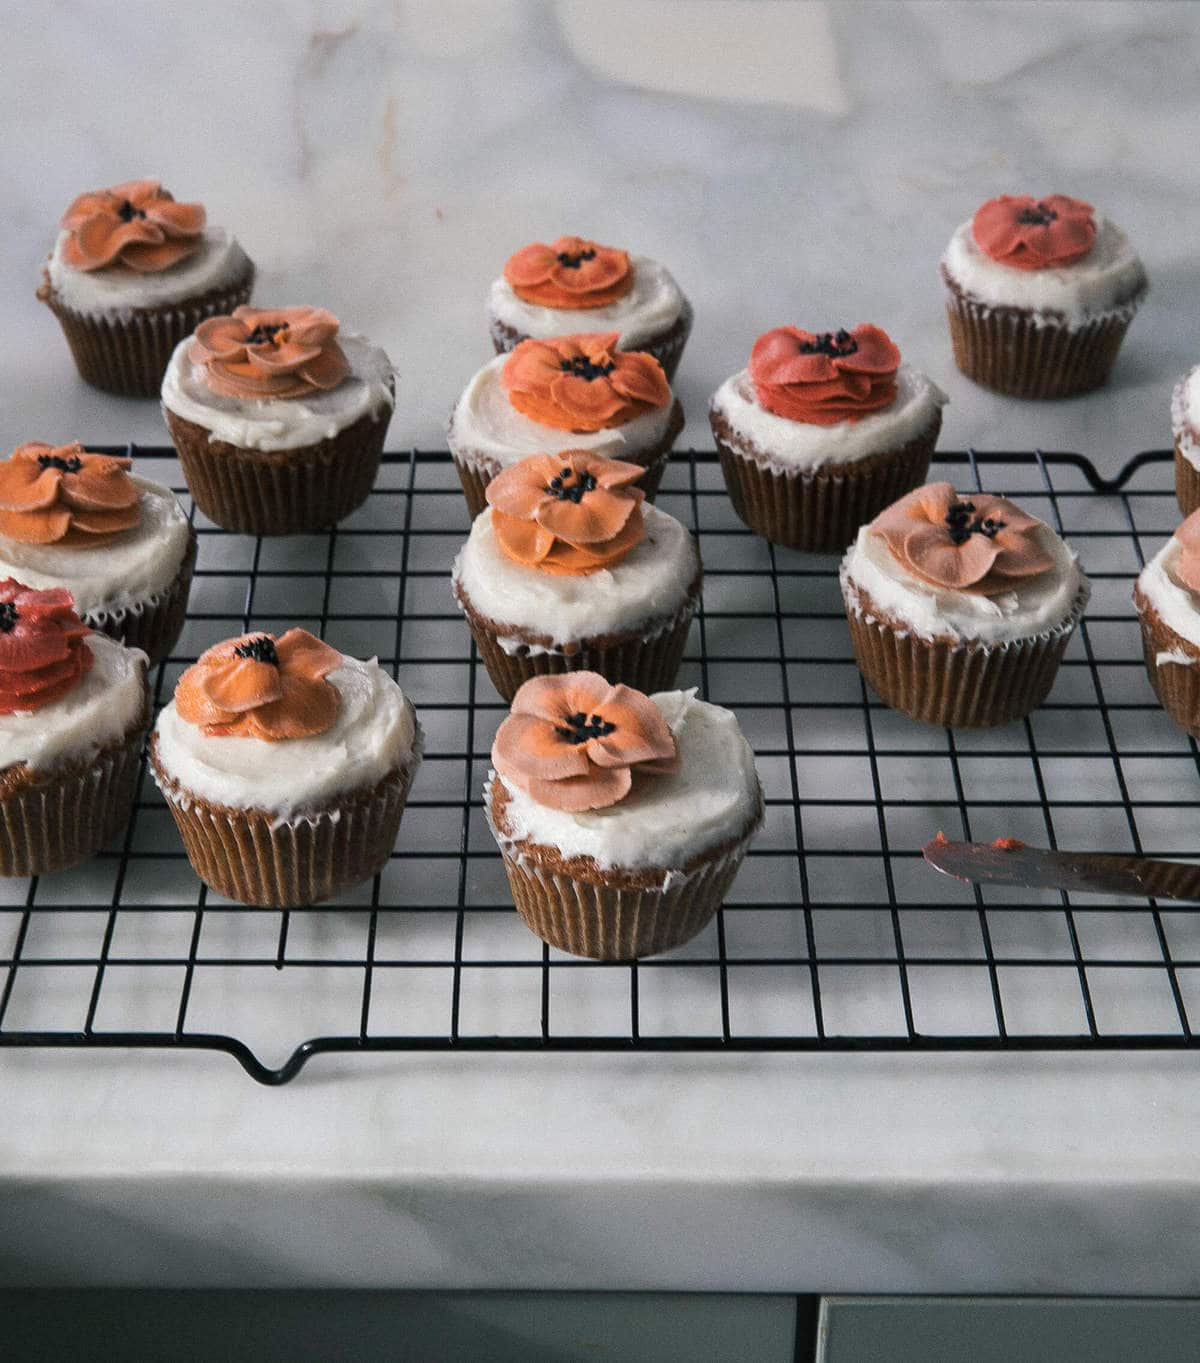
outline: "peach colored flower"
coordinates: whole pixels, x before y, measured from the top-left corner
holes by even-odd
[[[1180,542],[1181,550],[1174,567],[1174,574],[1185,587],[1192,591],[1200,593],[1200,510],[1189,515],[1175,532],[1175,538]]]
[[[306,306],[283,309],[258,309],[242,304],[229,316],[208,318],[198,326],[188,355],[193,364],[204,367],[207,386],[217,394],[244,400],[288,399],[315,395],[335,388],[350,375],[350,366],[336,338],[339,320],[326,310]]]
[[[582,334],[521,341],[512,352],[502,370],[502,383],[514,408],[535,421],[553,428],[577,432],[589,432],[621,426],[644,413],[668,405],[672,395],[663,368],[653,356],[643,352],[623,352],[616,350],[619,332]]]
[[[78,442],[56,448],[42,442],[28,442],[19,446],[7,460],[0,463],[0,536],[31,544],[98,545],[138,525],[140,518],[139,494],[128,473],[132,460],[86,452]]]
[[[179,203],[155,180],[139,180],[79,195],[65,212],[59,224],[68,234],[62,246],[62,260],[73,269],[91,271],[119,265],[140,273],[157,273],[172,267],[198,250],[206,219],[205,209],[198,203]]]
[[[516,294],[525,301],[550,308],[579,310],[601,307],[627,294],[634,285],[634,271],[627,252],[574,236],[564,236],[551,244],[531,243],[511,256],[505,266],[504,275]]]

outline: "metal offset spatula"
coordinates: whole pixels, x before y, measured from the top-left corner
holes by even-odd
[[[922,848],[926,861],[939,871],[962,881],[1053,888],[1062,890],[1156,897],[1179,900],[1200,900],[1200,865],[1151,858],[1142,856],[1055,851],[1031,847],[1015,839],[999,839],[993,843],[952,842],[940,834]]]

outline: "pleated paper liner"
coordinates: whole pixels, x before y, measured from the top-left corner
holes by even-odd
[[[195,530],[189,527],[188,543],[183,560],[175,577],[163,590],[127,607],[109,611],[94,611],[83,615],[84,622],[91,628],[130,647],[140,648],[147,653],[151,665],[155,665],[169,656],[186,623],[186,610],[197,554],[197,536]]]
[[[1134,599],[1141,626],[1144,659],[1149,681],[1161,705],[1174,722],[1194,737],[1200,737],[1200,651],[1164,622],[1146,596],[1135,588]]]
[[[411,783],[422,757],[419,728],[413,752],[407,761],[370,789],[348,793],[318,811],[280,823],[265,809],[235,809],[201,800],[164,772],[158,761],[156,740],[152,740],[150,753],[154,774],[181,835],[190,862],[197,876],[215,893],[248,906],[290,908],[322,902],[370,878],[385,867],[394,846]]]
[[[776,545],[808,552],[839,552],[855,539],[859,529],[894,501],[925,482],[941,424],[940,412],[925,433],[898,450],[873,455],[858,461],[825,466],[813,472],[787,470],[748,453],[721,414],[710,411],[710,419],[726,485],[735,512],[750,529]]]
[[[1200,507],[1200,472],[1183,452],[1179,438],[1177,437],[1174,448],[1174,471],[1176,496],[1181,514],[1185,518]]]
[[[199,509],[216,524],[230,531],[271,536],[316,532],[342,520],[366,500],[374,485],[393,408],[389,407],[377,415],[367,414],[332,437],[310,445],[276,451],[248,450],[211,438],[208,429],[163,408],[191,496]]]
[[[1078,595],[1067,618],[1060,625],[1035,636],[997,644],[918,638],[902,621],[894,620],[878,608],[868,594],[847,581],[843,571],[842,586],[855,659],[867,683],[887,705],[914,720],[945,727],[996,727],[1024,717],[1036,710],[1051,690],[1066,648],[1089,597],[1085,589]]]
[[[48,280],[38,289],[38,297],[49,306],[59,321],[81,376],[92,386],[115,395],[138,397],[159,397],[164,372],[177,345],[208,317],[228,315],[237,307],[248,302],[254,282],[254,265],[248,265],[244,276],[235,283],[179,303],[133,309],[121,315],[79,313],[61,304]]]

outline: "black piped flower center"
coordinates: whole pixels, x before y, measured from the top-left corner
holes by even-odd
[[[236,657],[252,660],[261,663],[265,663],[278,667],[279,659],[274,641],[266,635],[253,638],[235,646],[234,653]]]
[[[137,208],[127,199],[122,202],[117,214],[123,222],[128,223],[135,219],[146,219],[146,212]]]
[[[843,328],[834,333],[824,332],[817,335],[813,340],[800,343],[799,349],[801,354],[820,354],[832,358],[846,357],[855,353],[858,349],[858,343],[850,333]]]
[[[287,326],[283,323],[276,324],[259,323],[246,339],[246,344],[250,345],[273,344],[282,344],[286,337]],[[286,335],[280,336],[280,332]]]
[[[66,473],[74,474],[79,472],[83,467],[81,458],[74,456],[65,458],[52,455],[39,455],[37,459],[40,468],[44,471],[51,468]]]
[[[612,373],[615,368],[615,362],[610,362],[597,364],[585,356],[575,356],[560,360],[560,368],[565,372],[584,379],[589,382],[595,379],[605,377]]]
[[[956,545],[964,545],[973,533],[978,533],[991,540],[1007,523],[990,516],[977,516],[974,502],[962,502],[954,501],[949,507],[945,519],[951,541]]]
[[[560,502],[570,501],[578,506],[585,494],[595,489],[597,485],[594,475],[586,471],[576,475],[569,466],[563,466],[558,475],[551,479],[544,489],[550,495]]]
[[[596,256],[596,248],[589,248],[577,253],[561,252],[557,253],[557,262],[565,268],[574,269],[579,269],[582,262],[593,260]]]
[[[1019,213],[1017,218],[1018,224],[1025,225],[1046,226],[1057,219],[1058,215],[1056,211],[1040,200],[1034,207],[1022,209]]]
[[[9,633],[14,629],[20,617],[15,605],[10,602],[0,602],[0,633]]]
[[[574,745],[578,745],[593,739],[603,738],[615,731],[617,726],[605,720],[598,714],[588,715],[581,711],[566,717],[564,724],[556,726],[557,733],[566,741]]]

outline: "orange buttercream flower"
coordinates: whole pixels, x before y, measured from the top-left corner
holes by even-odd
[[[188,355],[193,364],[204,367],[207,386],[217,394],[243,400],[296,398],[334,389],[350,375],[350,366],[336,338],[340,326],[337,318],[329,311],[308,306],[282,309],[258,309],[243,305],[235,309],[232,315],[206,319],[198,326]]]
[[[139,493],[128,474],[132,460],[87,452],[77,443],[56,447],[40,442],[28,442],[18,447],[6,461],[0,462],[0,536],[31,544],[98,545],[138,525],[140,518]]]
[[[1174,574],[1185,587],[1194,592],[1200,593],[1200,510],[1192,513],[1184,520],[1175,533],[1175,538],[1179,541],[1181,548],[1175,564]]]
[[[504,276],[519,298],[534,304],[559,309],[587,309],[601,307],[627,294],[634,285],[634,270],[627,252],[575,236],[564,236],[551,244],[533,243],[520,249],[505,263]]]
[[[62,259],[71,268],[88,271],[119,265],[140,273],[155,273],[168,269],[198,250],[206,220],[205,208],[197,203],[179,203],[155,180],[139,180],[79,195],[64,213],[59,225],[69,233],[62,245]]]
[[[513,408],[537,422],[563,431],[590,432],[617,427],[671,401],[671,391],[661,364],[649,353],[617,351],[618,331],[524,340],[513,350],[502,370],[502,382]]]
[[[327,674],[342,665],[342,654],[303,629],[293,628],[278,638],[266,633],[250,634],[223,642],[207,650],[181,677],[175,692],[175,704],[180,717],[212,736],[252,737],[272,741],[310,737],[328,730],[336,720],[340,699],[337,689],[325,680]]]
[[[585,575],[617,564],[643,539],[642,503],[645,493],[631,485],[646,472],[640,466],[573,449],[553,454],[532,455],[503,470],[487,485],[486,498],[492,509],[492,525],[502,551],[516,562],[556,575]]]
[[[69,693],[89,673],[95,658],[83,641],[90,630],[75,613],[73,598],[65,588],[38,590],[27,588],[13,578],[0,581],[0,714],[35,711]]]
[[[608,807],[622,800],[632,789],[634,775],[663,775],[677,764],[676,742],[661,711],[646,694],[624,685],[612,685],[597,673],[585,671],[534,677],[517,691],[509,714],[496,733],[491,761],[499,775],[547,807],[573,812]]]

